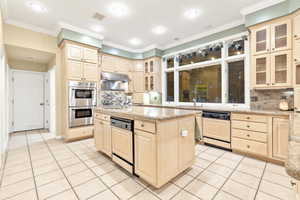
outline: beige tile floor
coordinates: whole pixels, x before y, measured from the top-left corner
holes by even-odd
[[[197,158],[194,166],[165,186],[160,189],[155,189],[122,170],[106,157],[95,150],[93,138],[67,144],[54,138],[50,134],[43,131],[32,131],[30,132],[14,133],[10,139],[6,162],[4,169],[1,173],[0,199],[19,200],[35,200],[39,199],[60,200],[86,199],[95,200],[116,200],[121,199],[144,200],[208,200],[212,199],[217,200],[294,200],[294,194],[289,184],[290,180],[283,167],[249,158],[218,149],[202,145],[196,145],[196,154]]]

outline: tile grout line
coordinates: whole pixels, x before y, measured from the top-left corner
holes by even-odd
[[[245,157],[243,157],[238,163],[235,168],[234,168],[230,174],[226,179],[221,187],[219,188],[218,189],[217,193],[214,195],[212,199],[215,199],[217,195],[218,195],[220,191],[224,191],[222,189],[226,183],[230,180],[230,178],[235,171],[237,171],[237,169],[242,161],[243,161]],[[232,194],[225,191],[225,193],[229,194],[239,199],[242,199]]]
[[[178,195],[181,191],[184,191],[201,200],[201,198],[190,192],[185,189],[187,186],[195,180],[199,180],[197,178],[205,171],[214,163],[215,163],[215,161],[222,157],[225,153],[224,151],[224,153],[218,156],[217,157],[214,161],[212,161],[204,159],[205,160],[211,162],[206,168],[201,168],[204,170],[200,172],[197,176],[193,177],[193,179],[187,184],[182,188],[181,189],[180,191],[173,196],[172,197],[171,199],[175,198],[177,194]],[[217,155],[207,153],[206,151],[210,149],[211,148],[207,148],[206,150],[200,152],[200,153],[204,153],[205,152],[210,155],[216,156]],[[202,182],[206,184],[208,184],[204,182],[200,180]],[[198,156],[199,155],[195,156],[198,157]],[[209,183],[208,185],[210,185]]]
[[[0,184],[0,188],[4,187],[2,186],[4,177],[4,173],[6,169],[6,165],[8,156],[9,148],[11,140],[11,137],[9,137],[8,145],[7,149],[5,153],[5,161],[4,159],[1,175]]]
[[[108,189],[109,190],[119,199],[121,199],[117,196],[119,195],[116,195],[106,183],[105,184],[103,180],[102,182],[102,180],[89,166],[75,153],[73,151],[68,145],[66,145],[69,150],[85,165],[96,177],[95,180],[96,178],[101,181],[101,183],[105,185]],[[100,194],[106,190],[104,190],[96,194],[95,195],[95,196],[99,194]],[[105,174],[111,173],[109,172]],[[90,198],[93,196],[89,197]],[[86,148],[88,148],[87,146]],[[114,171],[113,169],[112,171]],[[105,175],[104,173],[103,175]]]
[[[77,199],[79,199],[79,198],[72,185],[68,179],[65,173],[62,168],[59,164],[57,160],[56,159],[56,158],[51,149],[49,146],[49,145],[41,133],[40,132],[41,138],[42,136],[43,141],[46,145],[49,151],[54,159],[54,160],[63,174],[66,180],[69,184],[71,188]],[[50,196],[45,199],[47,199],[54,196],[62,193],[66,191],[68,191],[68,189],[67,189],[63,191],[61,191],[61,192]]]

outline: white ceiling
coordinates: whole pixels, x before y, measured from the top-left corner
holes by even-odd
[[[5,16],[8,23],[20,24],[25,24],[33,26],[52,33],[57,31],[60,23],[68,24],[84,30],[93,32],[90,27],[94,25],[99,25],[103,26],[103,31],[97,34],[104,36],[104,41],[119,45],[128,49],[143,49],[150,46],[165,47],[175,42],[173,38],[178,38],[181,40],[200,34],[227,24],[237,24],[242,23],[243,17],[240,13],[241,10],[257,3],[262,2],[262,0],[38,0],[49,10],[45,13],[35,13],[25,5],[30,0],[6,0],[6,5]],[[128,6],[129,12],[127,16],[119,18],[113,17],[108,11],[108,6],[114,2],[121,2]],[[183,15],[184,11],[190,8],[201,8],[202,14],[195,20],[187,20]],[[167,27],[168,31],[162,35],[156,35],[152,33],[151,29],[159,24]],[[128,41],[132,38],[138,38],[142,40],[142,44],[133,47]],[[100,22],[91,17],[97,12],[107,16]]]

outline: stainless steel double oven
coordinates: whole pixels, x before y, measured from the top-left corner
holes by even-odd
[[[93,111],[94,107],[97,105],[97,84],[93,82],[85,82],[73,81],[69,81],[69,128],[84,126],[93,125]]]

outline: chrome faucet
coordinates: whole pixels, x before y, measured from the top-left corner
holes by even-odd
[[[197,100],[195,99],[197,98],[194,98],[192,99],[194,107],[196,107]]]

